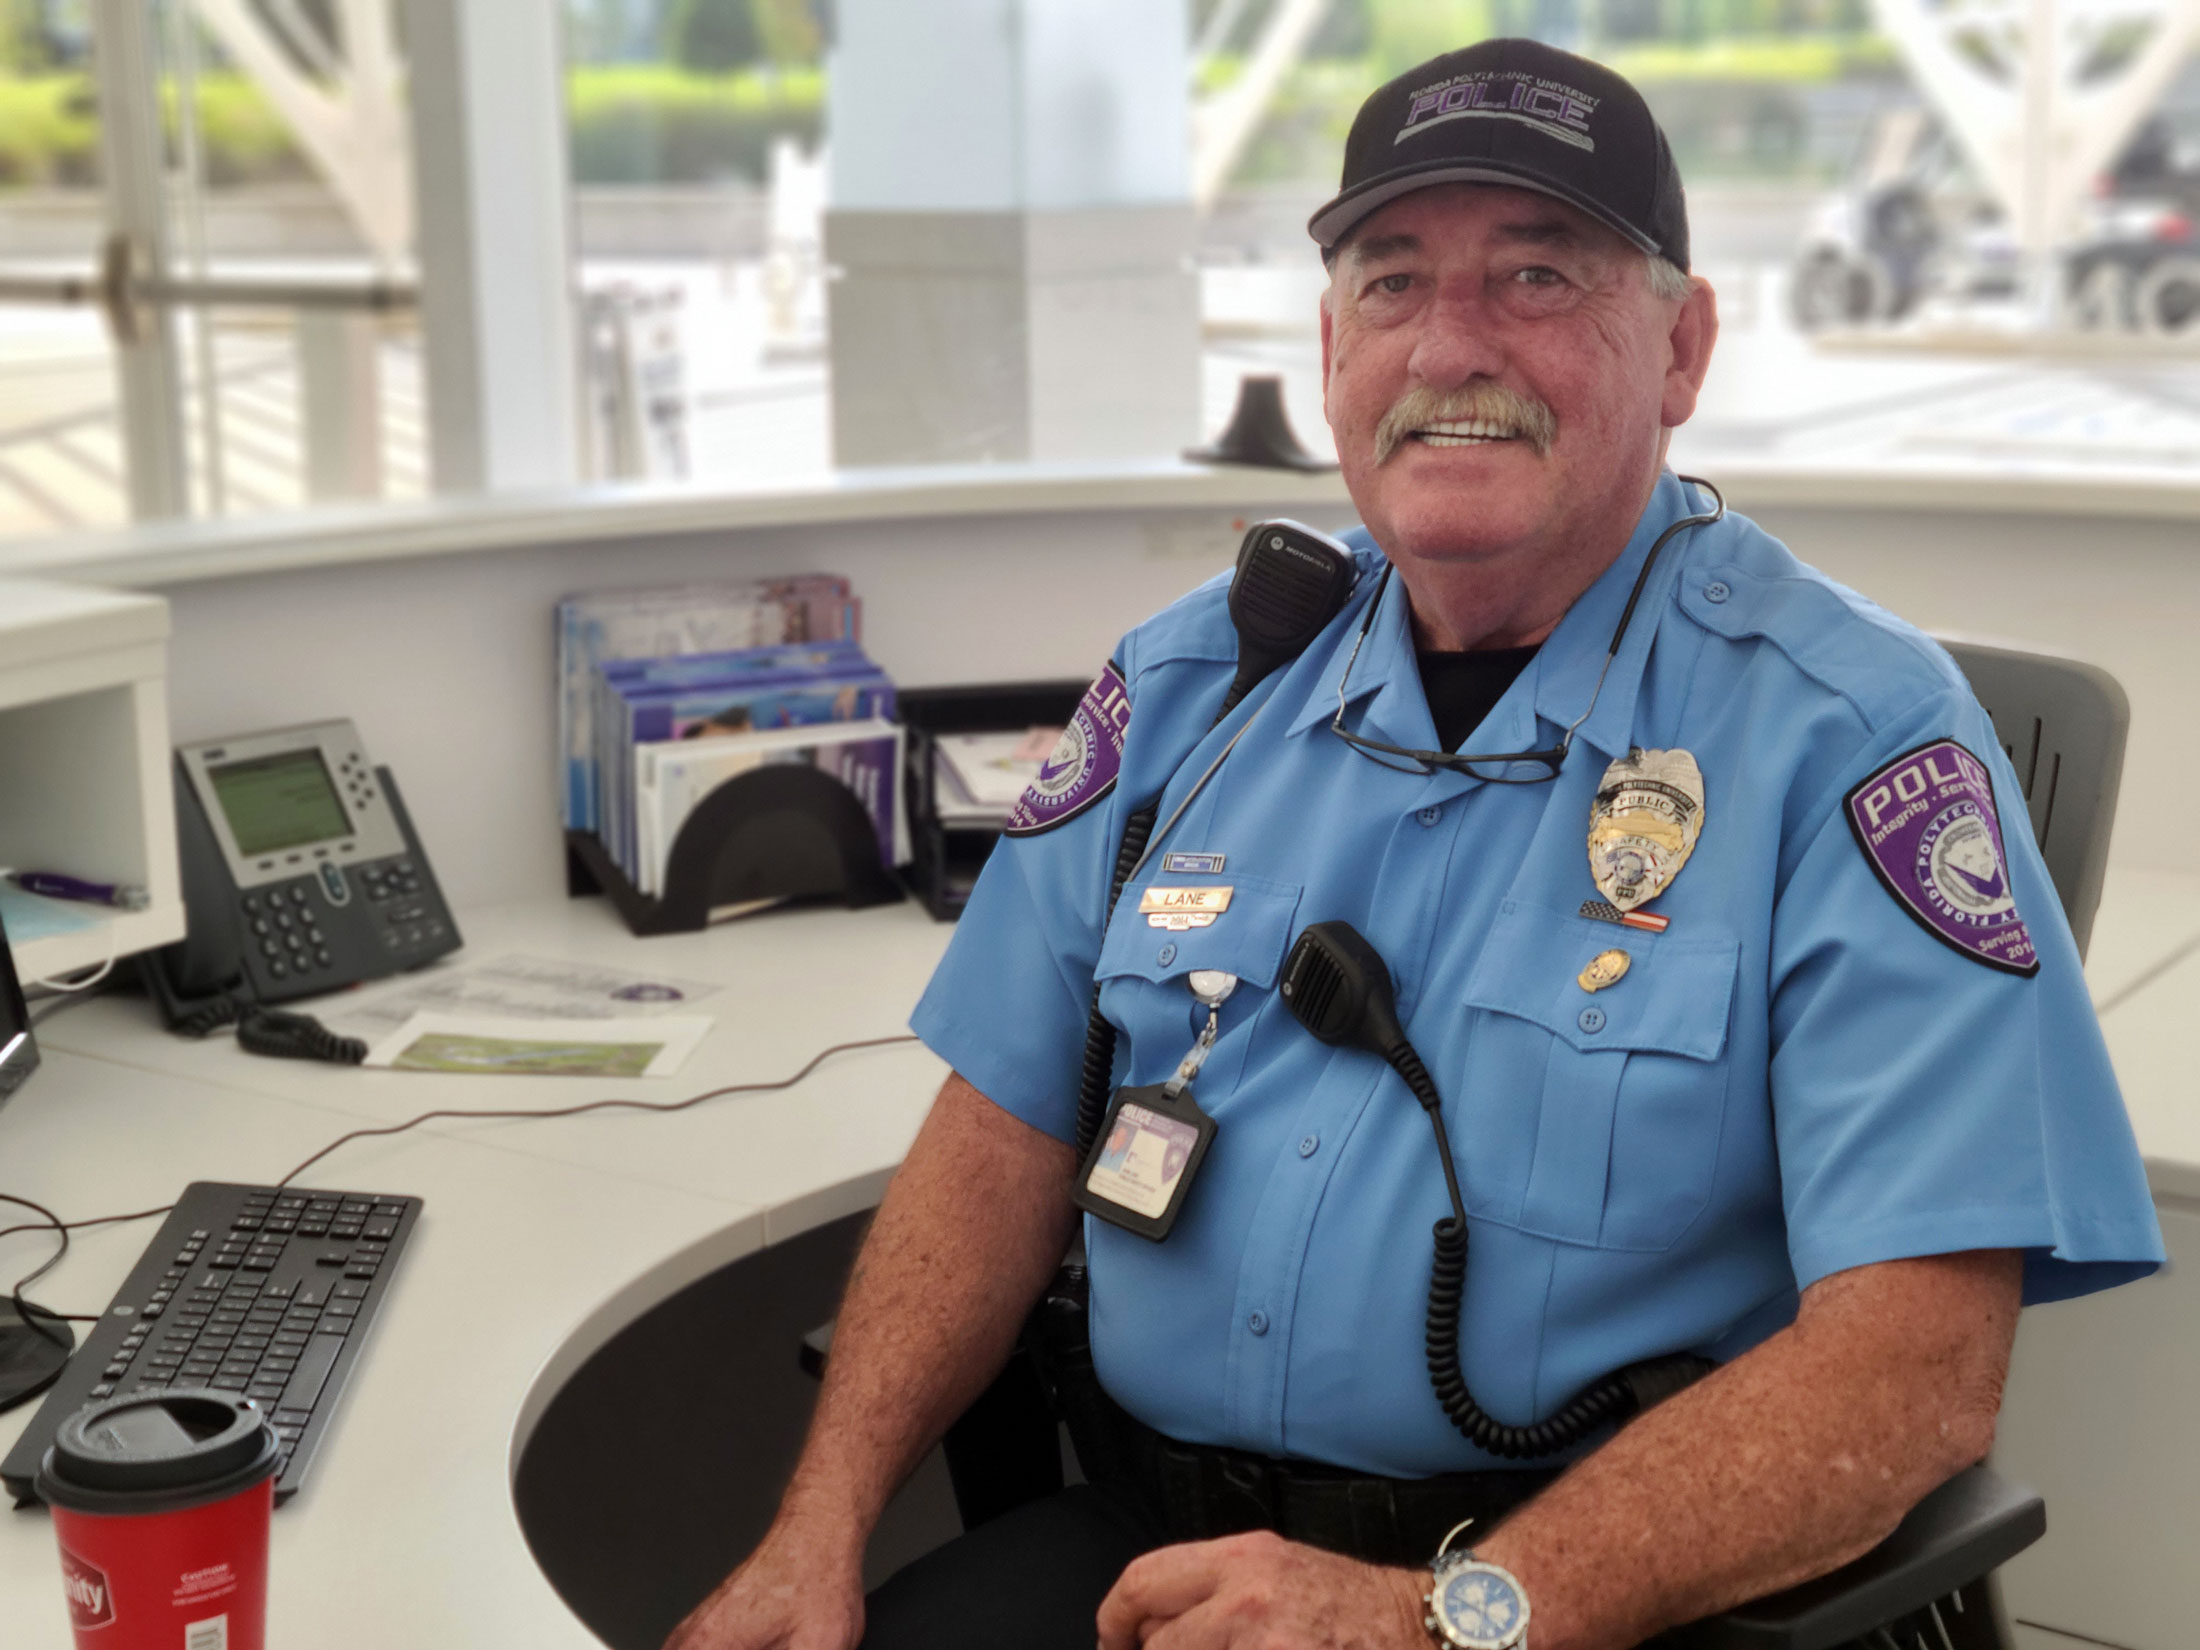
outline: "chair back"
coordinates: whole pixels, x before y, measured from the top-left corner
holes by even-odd
[[[1940,639],[1988,712],[2019,780],[2035,836],[2082,958],[2085,954],[2101,892],[2119,787],[2129,718],[2129,701],[2115,678],[2101,668],[2081,661],[1944,637]]]

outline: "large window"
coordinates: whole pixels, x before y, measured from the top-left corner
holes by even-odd
[[[805,0],[566,0],[570,152],[590,391],[590,454],[596,473],[616,477],[782,478],[822,470],[830,461],[820,235],[825,199],[825,41],[820,12]]]
[[[988,90],[1008,116],[976,118],[979,37],[928,60],[913,33],[904,102],[876,78],[880,32],[987,13],[979,0],[927,15],[881,0],[565,0],[552,12],[480,3],[500,28],[561,26],[570,269],[531,301],[578,308],[569,381],[581,384],[576,463],[563,473],[735,485],[793,480],[861,457],[846,437],[867,351],[909,334],[915,287],[881,285],[880,265],[935,256],[906,225],[828,255],[830,221],[901,206],[891,144],[959,143],[974,202],[998,158],[1037,210],[1102,165],[1106,126],[1183,135],[1179,169],[1118,136],[1110,204],[1188,201],[1197,301],[1167,313],[1173,252],[1148,253],[1137,295],[1162,321],[1077,370],[1147,351],[1159,378],[1197,354],[1199,425],[1218,431],[1248,374],[1278,375],[1301,442],[1323,452],[1315,310],[1323,278],[1302,226],[1334,185],[1345,129],[1369,89],[1436,52],[1497,33],[1528,33],[1612,63],[1642,88],[1672,138],[1689,189],[1697,267],[1720,292],[1723,344],[1707,398],[1675,456],[1709,466],[1732,454],[1861,470],[2030,466],[2187,474],[2200,460],[2200,422],[2185,384],[2200,337],[2200,77],[2186,59],[2199,21],[2173,0],[2042,0],[2029,11],[1983,0],[1117,0],[1121,15],[1183,31],[1181,59],[1129,52],[1100,66],[1097,122]],[[0,539],[116,525],[134,518],[239,516],[326,501],[414,499],[440,474],[427,380],[451,361],[448,327],[423,344],[407,85],[440,110],[403,62],[403,17],[445,18],[428,0],[0,0]],[[988,298],[921,312],[954,362],[987,355]],[[926,458],[1021,452],[987,440],[984,372],[956,389],[968,439]],[[1087,1],[996,0],[1032,42]],[[1074,51],[1031,49],[1019,72],[1083,97]],[[913,422],[925,418],[922,362],[894,367]],[[2051,59],[2030,54],[2026,20],[2042,9],[2057,19]],[[965,209],[935,175],[912,213]],[[1039,326],[1032,307],[998,321],[1009,377],[1015,328]],[[828,337],[835,309],[871,328]],[[1184,180],[1143,196],[1132,178]]]
[[[2195,22],[2174,3],[2084,9],[2050,0],[2060,52],[2048,63],[2027,56],[2023,13],[1953,0],[1328,0],[1308,30],[1288,0],[1202,0],[1193,8],[1203,96],[1261,69],[1273,35],[1300,30],[1285,67],[1268,51],[1265,115],[1247,136],[1203,222],[1209,412],[1217,417],[1242,369],[1282,372],[1293,417],[1311,446],[1321,434],[1304,217],[1333,188],[1344,131],[1367,90],[1435,52],[1493,33],[1526,33],[1610,63],[1641,88],[1670,137],[1688,187],[1696,266],[1720,293],[1723,336],[1709,391],[1675,456],[1711,466],[1727,455],[1861,469],[2055,467],[2188,470],[2200,461],[2200,426],[2188,380],[2200,331],[2200,75],[2189,60]]]
[[[409,312],[410,196],[401,72],[391,6],[307,0],[191,5],[171,0],[136,9],[122,38],[95,42],[87,0],[0,0],[0,537],[116,525],[134,516],[237,516],[324,500],[416,497],[423,490],[425,425],[416,327]]]

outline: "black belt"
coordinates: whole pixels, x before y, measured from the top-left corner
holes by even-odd
[[[1465,1518],[1476,1521],[1469,1542],[1559,1476],[1556,1470],[1490,1470],[1408,1480],[1355,1474],[1329,1466],[1177,1441],[1120,1412],[1119,1435],[1127,1446],[1119,1459],[1152,1518],[1170,1541],[1203,1540],[1258,1529],[1374,1563],[1421,1565],[1433,1558],[1444,1536]]]

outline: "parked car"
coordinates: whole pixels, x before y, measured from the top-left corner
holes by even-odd
[[[1822,202],[1806,233],[1790,278],[1790,316],[1804,332],[1899,322],[1930,297],[1961,304],[2014,296],[2020,284],[2020,250],[2001,207],[1984,191],[1956,145],[1924,110],[1907,110],[1881,118],[1870,156],[1851,186]],[[2200,337],[2200,128],[2183,119],[2159,114],[2144,123],[2084,208],[2082,230],[2058,253],[2058,299],[2067,322],[2080,330]]]

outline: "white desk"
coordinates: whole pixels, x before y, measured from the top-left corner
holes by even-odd
[[[532,1563],[508,1488],[520,1449],[551,1396],[588,1355],[654,1304],[745,1253],[873,1204],[944,1073],[914,1044],[844,1055],[786,1094],[728,1097],[667,1118],[616,1114],[555,1122],[445,1122],[347,1147],[304,1178],[308,1185],[417,1193],[428,1205],[306,1489],[275,1518],[270,1643],[324,1650],[413,1646],[593,1646]],[[949,934],[914,907],[767,916],[700,935],[633,940],[600,901],[552,902],[466,914],[467,956],[512,950],[561,954],[729,983],[715,1028],[678,1077],[658,1083],[352,1071],[241,1056],[225,1038],[198,1045],[159,1034],[141,1000],[98,1001],[67,1012],[41,1037],[47,1064],[0,1113],[0,1183],[77,1217],[161,1203],[191,1178],[269,1181],[339,1133],[441,1106],[529,1108],[616,1094],[676,1099],[719,1083],[784,1077],[825,1044],[897,1032]],[[2052,1534],[2008,1572],[2016,1612],[2145,1650],[2182,1650],[2200,1603],[2181,1557],[2184,1531],[2200,1526],[2200,1425],[2181,1396],[2200,1343],[2200,1283],[2190,1272],[2027,1318],[2002,1435],[2001,1464],[2048,1493]],[[2200,1124],[2183,1027],[2200,987],[2200,919],[2200,877],[2112,878],[2090,970],[2174,1249],[2200,1260]],[[0,1610],[10,1650],[69,1643],[48,1519],[0,1511]],[[85,1234],[35,1296],[65,1310],[96,1310],[117,1287],[151,1232],[147,1223]],[[2166,1559],[2141,1597],[2116,1578],[2134,1539]],[[44,1245],[24,1237],[0,1244],[0,1274],[30,1266]],[[33,1411],[0,1416],[2,1450]]]
[[[529,1431],[566,1376],[616,1331],[685,1285],[760,1247],[874,1203],[944,1074],[936,1058],[912,1044],[843,1055],[787,1094],[727,1097],[669,1117],[622,1114],[546,1123],[444,1123],[348,1146],[302,1178],[304,1184],[416,1193],[427,1204],[309,1482],[274,1519],[269,1643],[326,1650],[393,1646],[595,1646],[534,1566],[508,1488]],[[613,1094],[674,1100],[719,1083],[785,1077],[825,1044],[898,1032],[949,933],[913,904],[865,912],[774,915],[699,935],[633,940],[600,900],[466,916],[467,955],[547,951],[730,984],[711,1034],[677,1077],[657,1082],[463,1077],[341,1069],[242,1056],[226,1038],[198,1045],[156,1033],[143,1000],[94,1001],[55,1019],[41,1041],[46,1064],[0,1112],[0,1183],[75,1218],[161,1204],[190,1179],[272,1180],[337,1134],[441,1106],[543,1108]],[[48,1518],[0,1510],[0,1616],[9,1650],[70,1644]],[[57,1310],[98,1311],[121,1281],[153,1230],[148,1222],[79,1235],[64,1266],[32,1292]],[[27,1269],[47,1245],[24,1237],[0,1243],[0,1271]],[[36,1408],[0,1415],[3,1450]]]

